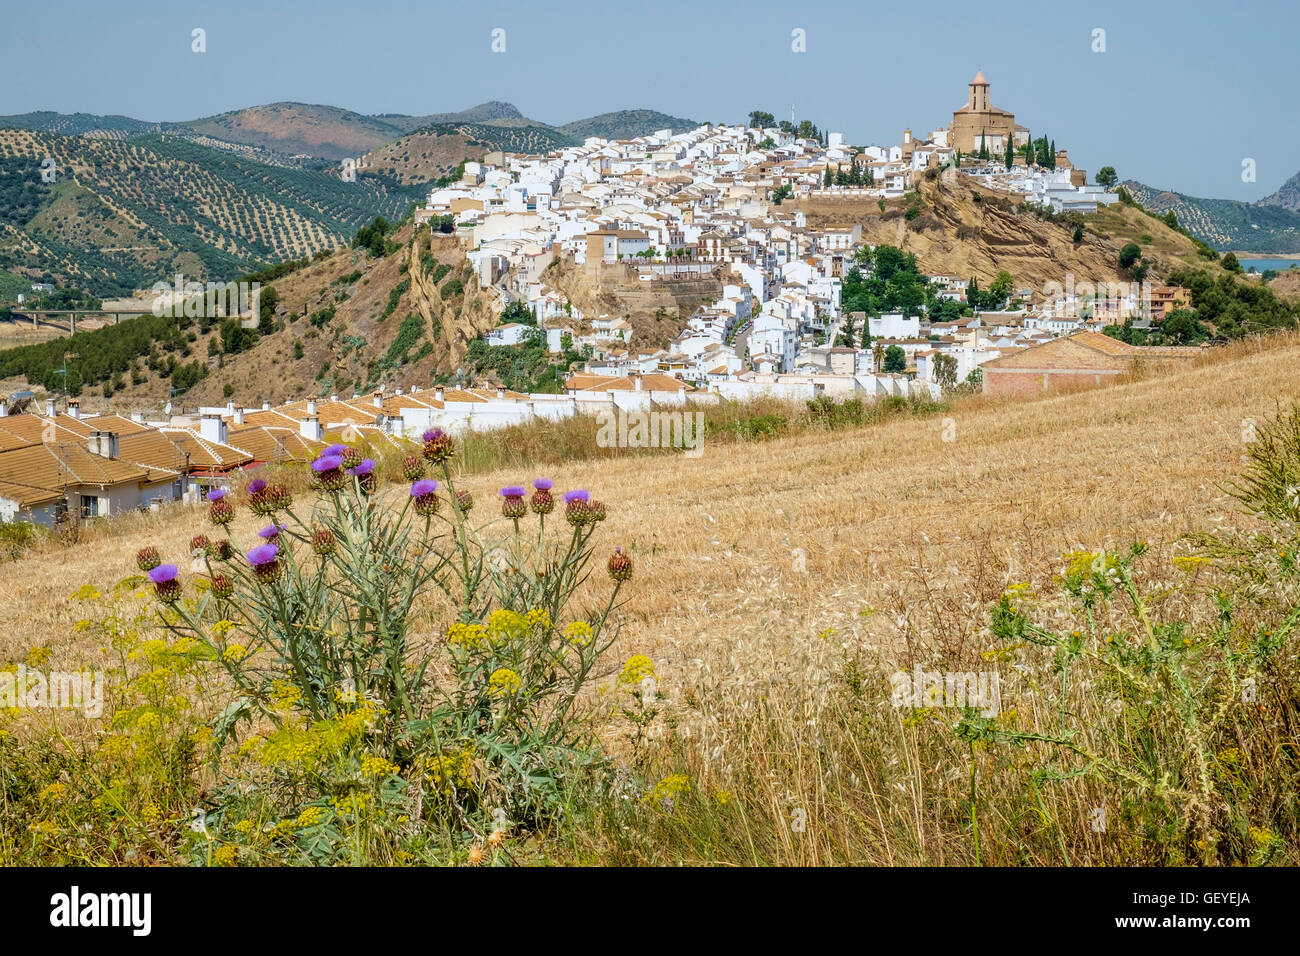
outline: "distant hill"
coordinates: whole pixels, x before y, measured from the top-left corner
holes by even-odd
[[[428,183],[445,175],[463,161],[480,159],[489,152],[498,151],[530,153],[542,153],[581,142],[544,125],[500,125],[480,123],[450,123],[431,125],[415,131],[366,155],[364,168],[366,172],[387,177],[403,185]]]
[[[408,132],[427,126],[451,123],[495,123],[506,125],[521,121],[525,124],[534,124],[534,121],[528,119],[512,104],[500,101],[490,101],[468,109],[450,113],[440,113],[421,116],[410,116],[402,114],[378,114],[372,117]]]
[[[1300,171],[1290,178],[1274,193],[1259,202],[1260,205],[1281,207],[1296,212],[1300,212]]]
[[[598,137],[610,139],[627,139],[645,136],[666,128],[678,133],[695,128],[701,124],[696,121],[668,115],[657,111],[641,109],[611,112],[571,122],[557,128],[580,141],[590,137]]]
[[[159,132],[165,124],[151,123],[119,115],[101,115],[81,113],[63,114],[50,111],[38,111],[0,117],[0,128],[14,128],[53,133],[66,136],[75,136],[97,131],[114,131],[134,135]]]
[[[1153,211],[1161,213],[1173,210],[1181,224],[1197,237],[1216,249],[1225,250],[1246,250],[1264,253],[1287,253],[1300,252],[1300,212],[1285,206],[1282,201],[1270,202],[1296,183],[1294,177],[1275,196],[1258,203],[1193,197],[1170,191],[1161,191],[1136,181],[1127,181],[1122,184],[1140,204]]]
[[[293,103],[276,103],[219,114],[183,124],[199,133],[231,142],[254,146],[290,155],[304,154],[336,161],[355,157],[394,140],[404,134],[401,128],[378,119],[336,107]]]
[[[277,167],[205,147],[178,136],[142,136],[127,141],[54,135],[23,130],[0,129],[0,268],[28,276],[50,275],[103,296],[125,294],[181,272],[193,278],[233,278],[253,265],[301,257],[348,242],[360,226],[380,214],[397,219],[425,192],[361,173],[354,183],[344,183],[335,173]],[[40,165],[46,156],[54,159],[59,173],[54,184],[41,182]]]

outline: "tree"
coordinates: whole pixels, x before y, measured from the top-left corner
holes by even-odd
[[[1120,180],[1113,166],[1105,166],[1100,169],[1096,175],[1095,180],[1097,184],[1109,189]]]
[[[1221,265],[1226,271],[1234,273],[1241,273],[1243,270],[1239,263],[1238,259],[1233,252],[1229,252],[1224,255],[1221,261]]]
[[[933,380],[946,391],[956,386],[957,364],[955,357],[946,353],[938,353],[933,360]]]
[[[749,115],[749,127],[766,129],[775,126],[775,117],[771,113],[763,111],[751,111]]]
[[[1035,165],[1036,160],[1032,138],[1026,143],[1025,147],[1026,165],[1031,166]]]
[[[1013,155],[1013,148],[1011,138],[1008,138],[1006,144],[1004,159],[1004,164],[1006,169],[1010,169],[1014,166]]]
[[[988,160],[990,156],[987,146],[985,135],[982,131],[981,136],[979,152],[979,158],[982,160]]]
[[[823,187],[829,187],[833,185],[833,177],[829,165],[825,168],[823,180]]]
[[[1141,248],[1135,243],[1129,242],[1121,250],[1118,257],[1118,262],[1121,269],[1130,269],[1141,255]]]
[[[1171,228],[1177,230],[1179,226],[1178,220],[1175,211],[1171,209],[1167,211],[1165,215],[1161,218],[1164,223]]]
[[[1084,237],[1084,231],[1082,225],[1076,225],[1073,235],[1072,243],[1076,246],[1082,242]]]
[[[906,353],[899,345],[890,345],[885,349],[883,370],[887,373],[896,373],[903,372],[906,367]]]
[[[1194,312],[1179,309],[1172,312],[1166,316],[1159,328],[1161,333],[1167,344],[1183,345],[1188,344],[1196,344],[1208,338],[1208,334],[1205,329],[1197,319]]]

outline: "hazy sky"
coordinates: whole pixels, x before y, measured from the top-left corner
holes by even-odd
[[[977,69],[991,82],[991,100],[1038,134],[1046,133],[1091,173],[1107,163],[1129,178],[1195,195],[1250,200],[1264,197],[1300,168],[1300,125],[1296,121],[1300,78],[1297,1],[1151,0],[1077,3],[872,2],[657,0],[650,2],[495,2],[284,0],[26,0],[5,5],[0,43],[0,115],[38,110],[123,114],[147,120],[184,120],[279,99],[328,104],[363,112],[425,113],[458,110],[493,98],[512,102],[528,117],[554,124],[622,108],[649,108],[702,121],[737,122],[757,108],[788,118],[790,109],[856,144],[898,142],[905,126],[922,133],[950,121]],[[191,52],[191,30],[205,29],[207,52]],[[792,52],[792,30],[805,30],[806,53]],[[493,29],[505,30],[505,53],[492,52]],[[1256,162],[1256,182],[1242,182],[1244,158]],[[1105,52],[1093,52],[1095,29],[1105,30]]]

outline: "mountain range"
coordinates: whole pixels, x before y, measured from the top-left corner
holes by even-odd
[[[322,165],[358,157],[421,130],[453,136],[466,125],[477,130],[528,130],[514,139],[550,144],[546,148],[577,144],[590,135],[627,139],[667,128],[679,131],[697,126],[696,121],[648,110],[627,110],[581,119],[558,126],[527,118],[511,103],[491,101],[457,112],[410,115],[393,113],[368,115],[333,106],[283,102],[261,105],[182,122],[150,122],[119,115],[69,114],[41,111],[0,117],[0,126],[70,136],[119,139],[151,134],[163,134],[195,139],[218,148],[242,147],[272,161]],[[502,142],[491,147],[509,149],[510,135],[503,132],[486,136],[500,135]]]
[[[493,101],[454,113],[365,115],[330,106],[278,102],[180,123],[153,123],[124,116],[38,112],[0,117],[0,292],[26,289],[34,280],[69,283],[103,296],[123,295],[181,273],[196,279],[229,278],[262,264],[300,258],[347,243],[359,227],[379,215],[396,220],[427,194],[429,184],[456,169],[459,164],[494,151],[540,153],[580,143],[587,136],[634,137],[665,128],[684,130],[699,124],[646,109],[611,113],[554,126],[531,120],[509,103]],[[340,162],[356,160],[355,182],[340,177]],[[54,162],[51,183],[42,178],[42,165]]]

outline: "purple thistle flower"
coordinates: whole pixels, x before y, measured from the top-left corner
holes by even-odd
[[[247,559],[256,569],[272,564],[276,561],[279,551],[278,545],[273,544],[265,544],[253,548],[246,555]]]
[[[347,452],[348,448],[345,444],[336,444],[329,445],[322,453],[322,456],[327,456],[336,455],[341,457]]]
[[[419,497],[436,493],[438,486],[438,482],[433,479],[423,479],[413,483],[410,493],[412,497]]]
[[[553,481],[547,478],[538,478],[533,481],[534,488],[540,491],[549,491],[553,486]]]
[[[259,537],[269,541],[276,539],[280,533],[286,530],[284,527],[277,524],[272,524],[258,531]]]
[[[443,436],[443,429],[435,427],[423,432],[422,437],[422,441],[426,442],[433,441]]]
[[[163,584],[167,584],[175,581],[178,575],[178,569],[176,565],[172,564],[162,564],[148,571],[149,580],[156,585]]]
[[[322,456],[312,463],[312,470],[319,474],[339,469],[342,464],[342,457],[338,455],[327,455]]]
[[[359,464],[352,468],[348,469],[348,473],[360,477],[364,477],[370,475],[373,471],[375,467],[375,462],[371,459],[363,459]]]
[[[250,482],[247,489],[248,495],[257,495],[264,491],[268,485],[264,479],[257,478]]]
[[[218,488],[213,488],[205,495],[205,499],[210,502],[215,502],[224,498],[227,493],[224,489]]]
[[[589,493],[584,490],[577,489],[569,491],[564,494],[564,501],[567,506],[576,500],[586,503],[589,499]]]
[[[524,487],[520,486],[507,486],[500,489],[499,494],[505,498],[522,498],[526,492]]]

